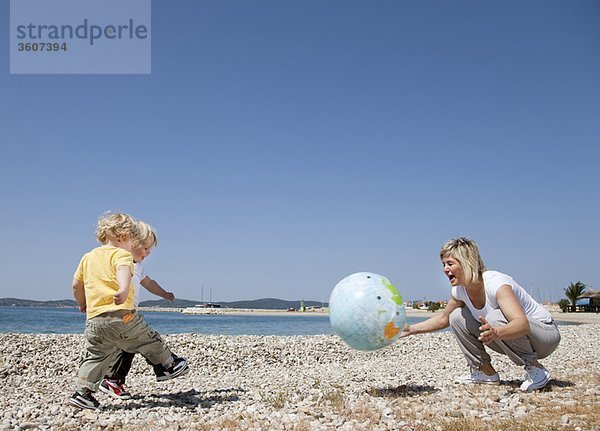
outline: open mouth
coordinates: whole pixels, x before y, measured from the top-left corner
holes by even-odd
[[[454,275],[450,274],[448,276],[450,282],[452,282],[456,277]]]

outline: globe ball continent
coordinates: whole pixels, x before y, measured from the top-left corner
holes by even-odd
[[[329,313],[331,325],[334,331],[346,344],[355,349],[363,351],[371,351],[383,348],[395,342],[399,337],[406,324],[406,311],[401,295],[386,277],[371,272],[361,272],[352,274],[341,280],[332,291],[329,301]]]

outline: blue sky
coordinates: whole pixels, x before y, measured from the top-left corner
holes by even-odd
[[[0,158],[0,260],[3,274],[0,296],[46,300],[71,298],[70,280],[81,255],[95,246],[94,227],[97,217],[106,210],[124,210],[156,227],[160,244],[144,265],[148,274],[180,298],[203,300],[226,301],[270,297],[326,301],[335,284],[351,272],[370,271],[386,275],[407,299],[447,299],[450,292],[437,253],[444,240],[465,235],[477,240],[488,267],[510,274],[539,299],[559,299],[568,283],[580,280],[597,290],[600,284],[596,263],[599,255],[600,119],[600,3],[593,1],[284,1],[152,1],[152,73],[148,75],[9,75],[9,1],[0,1],[0,140],[3,148]]]

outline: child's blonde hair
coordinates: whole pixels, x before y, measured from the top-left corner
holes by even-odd
[[[133,239],[139,236],[139,229],[134,219],[129,214],[118,212],[107,212],[102,215],[97,222],[96,235],[97,240],[102,244],[106,244],[110,240],[121,240],[124,238]]]
[[[134,248],[141,248],[139,247],[152,248],[157,245],[157,237],[156,232],[152,226],[142,221],[138,220],[136,222],[138,233],[133,239],[132,237]]]
[[[488,271],[480,255],[478,247],[475,241],[469,239],[461,236],[460,238],[452,239],[446,242],[442,247],[440,251],[440,259],[442,259],[450,257],[457,260],[461,265],[463,269],[465,278],[467,282],[476,282],[480,280],[483,272]]]

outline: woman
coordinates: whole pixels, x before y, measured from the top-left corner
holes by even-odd
[[[470,373],[457,379],[461,383],[498,384],[500,379],[484,346],[507,356],[516,364],[525,367],[526,374],[520,389],[524,391],[530,391],[544,387],[550,379],[550,372],[537,361],[546,357],[554,351],[560,342],[560,334],[549,312],[534,299],[508,275],[495,271],[488,271],[483,262],[476,243],[468,238],[457,238],[445,243],[440,252],[444,272],[448,278],[452,287],[452,293],[447,305],[443,312],[424,321],[405,327],[402,337],[415,334],[431,332],[451,327],[471,369]]]

